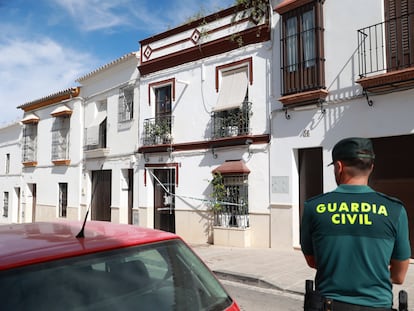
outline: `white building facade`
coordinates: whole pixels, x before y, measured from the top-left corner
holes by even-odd
[[[136,53],[129,53],[112,62],[101,67],[77,80],[82,85],[81,94],[83,104],[82,149],[83,167],[81,185],[82,183],[82,192],[81,203],[84,213],[90,208],[90,219],[109,221],[120,223],[133,223],[135,159],[135,153],[138,148],[138,118],[140,111],[138,81],[139,83],[138,60]]]
[[[241,6],[227,9],[141,41],[140,86],[140,143],[138,163],[139,225],[176,232],[189,242],[198,243],[208,242],[222,245],[246,247],[269,247],[270,227],[268,185],[270,127],[268,97],[270,85],[267,74],[271,68],[271,54],[269,10],[268,6],[255,10]],[[211,209],[213,203],[211,179],[217,171],[223,176],[225,192],[219,211],[214,214]],[[224,221],[218,223],[218,216]]]
[[[80,212],[82,157],[82,147],[81,143],[82,133],[79,126],[82,122],[82,100],[78,97],[80,88],[71,88],[19,106],[23,111],[21,139],[21,157],[20,164],[15,167],[21,167],[22,178],[21,193],[21,218],[16,220],[23,222],[39,221],[59,218],[80,219]]]
[[[414,95],[414,56],[412,48],[408,43],[414,41],[414,33],[410,27],[413,17],[412,3],[401,1],[281,1],[275,8],[274,51],[281,53],[280,61],[273,62],[273,71],[282,83],[275,86],[275,94],[279,94],[272,111],[272,129],[270,187],[272,223],[271,247],[299,247],[300,218],[304,201],[310,197],[326,191],[333,190],[336,186],[332,167],[326,167],[331,161],[331,151],[336,142],[345,137],[358,136],[372,138],[376,154],[376,163],[370,184],[374,189],[400,198],[405,203],[411,224],[413,219],[414,200],[410,193],[414,186],[414,169],[410,159],[414,141],[414,127],[411,117],[414,113],[413,99]]]
[[[21,210],[21,204],[20,200],[21,196],[22,172],[21,167],[21,141],[22,127],[20,123],[13,123],[0,128],[0,190],[1,188],[0,197],[0,223],[5,223],[20,222],[24,217],[24,211]]]

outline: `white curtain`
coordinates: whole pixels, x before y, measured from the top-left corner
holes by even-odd
[[[297,19],[296,17],[292,17],[287,20],[286,25],[287,29],[286,30],[286,34],[287,56],[287,62],[288,70],[289,72],[293,72],[297,70],[298,56],[297,57],[298,52],[297,39]]]
[[[304,52],[304,62],[306,69],[315,65],[315,33],[314,14],[313,10],[304,13],[302,17],[302,23]]]

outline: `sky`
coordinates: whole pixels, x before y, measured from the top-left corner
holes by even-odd
[[[23,115],[23,110],[16,107],[78,85],[76,79],[126,54],[139,50],[139,41],[182,24],[199,13],[206,15],[234,5],[235,0],[0,0],[0,127],[19,121]]]

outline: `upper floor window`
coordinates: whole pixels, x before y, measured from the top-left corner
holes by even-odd
[[[387,52],[387,66],[388,70],[398,70],[410,67],[414,64],[414,46],[413,42],[414,28],[413,24],[414,22],[414,1],[410,0],[385,0],[384,3],[386,34],[386,41],[388,45]]]
[[[35,165],[36,164],[37,144],[37,123],[28,123],[24,125],[23,132],[23,139],[22,162],[25,163],[31,163]]]
[[[118,121],[121,122],[129,121],[133,119],[134,91],[135,90],[131,87],[128,87],[120,89],[119,97],[118,110]]]
[[[323,29],[322,6],[321,1],[317,0],[296,8],[287,11],[280,7],[275,9],[282,15],[281,40],[281,71],[282,95],[286,95],[324,88],[324,62]]]
[[[69,160],[69,138],[70,122],[70,118],[66,117],[57,117],[54,121],[52,128],[52,161],[65,160]]]
[[[235,136],[249,134],[249,129],[251,106],[249,101],[248,90],[249,79],[251,82],[251,73],[249,69],[251,68],[251,62],[243,62],[241,63],[237,63],[238,66],[231,67],[229,68],[225,67],[218,73],[221,73],[221,79],[218,99],[216,104],[213,108],[212,115],[212,136],[215,138]]]
[[[155,95],[156,108],[155,109],[156,116],[162,116],[171,114],[171,106],[172,102],[171,91],[171,85],[169,84],[167,85],[158,87],[154,89]]]
[[[94,107],[94,116],[89,116],[91,120],[89,124],[87,125],[86,130],[86,149],[91,150],[105,148],[107,147],[107,101],[103,100],[96,103],[96,107]]]
[[[10,153],[7,153],[5,159],[5,173],[8,174],[10,173]]]

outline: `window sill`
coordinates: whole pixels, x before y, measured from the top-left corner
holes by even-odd
[[[362,78],[356,81],[358,83],[366,90],[372,93],[384,93],[391,92],[402,89],[413,88],[414,86],[414,68],[408,68],[406,69],[398,70],[390,72],[378,74],[373,76],[367,77]]]
[[[69,166],[71,162],[71,160],[53,160],[52,163],[57,166]]]
[[[28,167],[33,167],[37,166],[38,162],[37,164],[37,161],[28,161],[26,162],[22,162],[23,166]]]
[[[94,158],[105,157],[109,155],[110,151],[110,149],[108,148],[100,148],[98,149],[94,149],[85,151],[85,158]]]
[[[297,93],[289,95],[283,96],[278,100],[286,107],[288,106],[301,105],[310,105],[319,103],[321,100],[325,100],[328,94],[328,91],[324,89],[320,89],[316,90]]]

